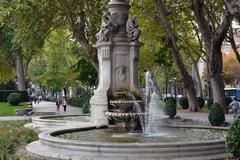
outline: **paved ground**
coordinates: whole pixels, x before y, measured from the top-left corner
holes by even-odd
[[[183,110],[181,110],[177,112],[177,115],[181,117],[182,118],[186,118],[204,120],[208,120],[208,113],[206,112],[190,112]],[[36,112],[56,112],[56,106],[54,102],[48,102],[44,101],[37,104],[33,104],[33,111]],[[63,108],[61,105],[59,115],[75,115],[82,114],[81,108],[69,106],[68,104],[67,109],[66,113],[65,111],[64,113]],[[18,120],[29,119],[32,117],[28,116],[15,116],[11,117],[0,117],[0,121],[3,120]],[[226,121],[228,122],[232,122],[233,119],[231,114],[226,114]]]
[[[56,106],[54,102],[48,102],[44,101],[36,104],[33,104],[33,111],[36,112],[56,112],[57,115],[57,112]],[[63,108],[64,107],[60,106],[60,112],[58,114],[61,115],[75,115],[82,114],[82,112],[81,108],[77,107],[73,107],[68,105],[65,113],[63,110]]]
[[[33,104],[33,112],[57,112],[55,103],[54,102],[50,102],[42,101],[42,102],[35,104]],[[63,110],[63,108],[61,105],[60,110],[58,114],[61,115],[77,115],[82,114],[82,112],[81,108],[77,107],[73,107],[68,105],[65,113]],[[31,119],[31,116],[15,116],[1,117],[0,115],[0,121],[16,120],[20,120]]]
[[[196,119],[203,120],[207,120],[208,122],[208,112],[190,112],[186,110],[179,110],[178,112],[177,110],[177,115],[181,117],[182,118]],[[230,122],[230,124],[233,120],[233,118],[232,114],[227,114],[225,115],[226,121],[226,122]]]

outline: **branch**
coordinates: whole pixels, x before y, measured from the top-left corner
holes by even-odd
[[[213,34],[209,24],[204,15],[204,1],[202,0],[189,0],[190,6],[194,13],[196,18],[196,21],[203,36],[204,40],[205,43],[209,43],[209,45],[210,45]]]
[[[214,36],[215,45],[216,44],[222,45],[222,43],[230,26],[233,19],[233,16],[228,12],[226,12],[225,16],[222,23],[221,24],[218,29]]]
[[[237,48],[234,38],[233,29],[231,25],[229,29],[229,34],[228,39],[235,54],[236,58],[240,64],[240,54],[238,50],[238,46]]]

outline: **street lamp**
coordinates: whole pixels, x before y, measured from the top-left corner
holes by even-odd
[[[176,87],[177,87],[176,83],[176,79],[178,78],[174,77],[174,90],[175,100],[177,98]]]

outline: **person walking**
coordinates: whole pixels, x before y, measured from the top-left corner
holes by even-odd
[[[61,102],[59,98],[57,98],[56,103],[57,110],[57,114],[59,114],[59,113]]]
[[[234,120],[238,118],[237,117],[239,106],[240,106],[238,101],[236,97],[235,96],[233,100],[230,104],[230,105],[232,108],[233,118]]]
[[[64,97],[63,104],[64,112],[66,112],[67,102],[67,97]]]

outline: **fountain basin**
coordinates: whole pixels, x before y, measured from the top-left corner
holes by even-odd
[[[51,116],[46,116],[32,117],[32,123],[26,124],[25,127],[28,128],[32,128],[39,132],[47,131],[48,130],[52,128],[62,127],[72,125],[76,125],[84,123],[88,123],[90,118],[90,116],[88,115],[55,115]]]
[[[223,159],[226,157],[225,140],[223,139],[206,140],[202,141],[184,142],[173,142],[155,143],[151,142],[141,143],[121,143],[99,142],[94,141],[72,140],[60,138],[55,136],[65,133],[84,131],[97,129],[97,126],[90,126],[88,127],[75,128],[58,130],[41,133],[39,136],[39,141],[31,143],[27,147],[28,152],[33,156],[38,158],[45,159],[43,158],[54,159],[60,158],[63,159],[76,159],[111,160],[124,160],[128,159],[133,160],[137,159],[140,160],[148,160],[171,159],[180,159],[178,158],[187,159]],[[226,128],[221,128],[203,127],[206,129],[222,129],[226,130]],[[107,128],[107,126],[102,126],[99,128]]]

